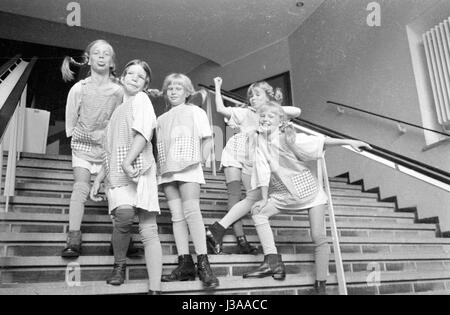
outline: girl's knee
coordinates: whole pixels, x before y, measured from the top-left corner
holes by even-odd
[[[312,241],[314,242],[315,246],[321,246],[328,245],[328,236],[327,238],[326,234],[320,234],[312,233],[311,238],[312,236]]]
[[[132,208],[122,208],[118,207],[114,212],[114,225],[120,232],[125,233],[131,231],[131,229],[136,213],[134,209]]]
[[[73,191],[71,196],[71,200],[73,201],[77,201],[82,203],[86,202],[90,192],[90,187],[89,183],[83,182],[75,182],[73,186]]]
[[[258,214],[251,215],[254,222],[255,226],[266,224],[270,223],[269,222],[269,217],[265,215],[260,213]]]
[[[155,223],[156,224],[151,224],[139,225],[139,231],[144,245],[156,242],[159,242],[159,237],[157,224]]]

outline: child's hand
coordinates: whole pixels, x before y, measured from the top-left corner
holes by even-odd
[[[222,84],[223,81],[221,77],[218,77],[214,78],[215,87],[217,88],[221,88]]]
[[[264,199],[259,201],[254,204],[251,210],[252,214],[252,215],[259,214],[263,208],[267,205],[268,201],[267,199]]]
[[[159,89],[148,89],[147,92],[153,97],[159,97],[163,95],[163,92],[158,90]]]
[[[350,146],[355,150],[359,152],[363,151],[361,150],[362,148],[369,149],[373,149],[370,145],[362,141],[355,140],[351,140],[349,143]]]
[[[126,163],[122,163],[122,168],[126,175],[135,181],[139,175],[139,171],[136,169],[130,164]]]
[[[294,129],[290,127],[289,127],[285,129],[285,134],[287,143],[292,146],[293,145],[295,145],[296,137],[296,133]]]
[[[90,191],[90,199],[94,201],[95,202],[99,202],[103,200],[104,199],[100,196],[98,194],[100,187],[101,184],[97,181],[94,181],[93,185]]]

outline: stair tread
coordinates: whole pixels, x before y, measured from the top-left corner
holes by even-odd
[[[70,295],[83,294],[123,294],[146,293],[148,289],[148,280],[132,280],[126,282],[120,286],[111,286],[106,284],[105,281],[91,281],[81,282],[79,286],[69,287],[65,282],[47,283],[5,284],[0,284],[0,294],[4,295],[31,294],[39,294],[43,295],[48,294]],[[253,290],[273,288],[279,289],[288,288],[298,288],[304,286],[312,286],[315,278],[311,275],[297,275],[288,275],[284,281],[276,281],[271,278],[257,279],[247,279],[243,280],[242,277],[237,276],[219,277],[221,284],[215,291],[216,292]],[[380,272],[380,277],[381,283],[385,282],[389,283],[403,281],[421,281],[441,279],[450,279],[450,271],[446,271],[408,272]],[[203,290],[201,282],[197,281],[162,283],[162,291],[168,294],[185,294],[189,293],[193,294],[200,293],[207,294],[212,292]],[[348,285],[366,284],[370,272],[352,272],[345,275]],[[327,282],[330,286],[337,284],[336,275],[328,276]]]
[[[77,259],[71,260],[64,259],[59,256],[13,256],[9,257],[0,257],[0,264],[5,268],[12,267],[16,268],[23,267],[66,267],[69,262],[75,262],[83,266],[96,266],[113,265],[114,261],[114,256],[81,256]],[[386,262],[409,261],[407,260],[422,261],[450,260],[450,253],[424,253],[417,249],[415,252],[379,253],[374,254],[348,253],[342,253],[343,262]],[[209,260],[212,265],[219,264],[231,264],[235,265],[244,264],[257,264],[261,262],[263,257],[262,255],[243,255],[233,254],[231,255],[209,255]],[[314,254],[282,254],[283,262],[288,263],[297,263],[314,262]],[[177,265],[177,255],[163,255],[163,265]],[[146,261],[142,258],[137,259],[128,259],[127,266],[144,266]],[[334,263],[334,255],[330,254],[330,261]]]
[[[23,223],[30,222],[43,222],[54,223],[56,222],[67,223],[69,214],[30,213],[12,212],[4,213],[0,213],[0,219],[5,222],[14,221],[19,221]],[[340,209],[335,209],[335,214],[337,218],[369,218],[374,220],[381,219],[391,219],[414,220],[414,214],[402,213],[379,213],[375,212],[371,213],[360,211]],[[87,214],[83,216],[83,223],[107,223],[111,222],[110,216],[106,214],[102,215],[93,215]],[[279,214],[282,216],[290,216],[294,218],[307,218],[307,213],[290,214]],[[169,215],[169,209],[162,204],[161,209],[162,213]],[[226,213],[225,207],[222,211],[217,211],[220,217],[224,216]],[[202,211],[207,211],[206,209],[202,209]]]
[[[384,237],[340,237],[340,244],[415,244],[419,245],[421,244],[446,245],[450,244],[450,238],[397,237],[393,238],[391,235]],[[3,243],[8,242],[31,242],[35,243],[42,242],[54,242],[65,243],[66,239],[66,233],[22,233],[10,232],[6,233],[2,232],[0,235],[0,239]],[[83,233],[83,240],[84,244],[89,243],[109,243],[111,239],[111,234],[93,233]],[[311,243],[310,238],[299,236],[280,236],[276,235],[275,239],[277,243]],[[172,234],[160,234],[161,243],[175,242]],[[227,234],[224,238],[224,243],[235,243],[235,237]],[[247,238],[249,242],[255,243],[259,242],[258,237],[254,235],[248,235]],[[137,234],[133,234],[133,241],[140,241],[140,236]],[[329,238],[329,242],[331,243],[331,238]]]
[[[16,190],[25,191],[23,190],[43,193],[47,192],[64,193],[70,194],[72,191],[72,183],[60,184],[55,184],[33,183],[20,183],[16,183]],[[348,191],[342,190],[336,190],[332,189],[332,195],[338,196],[342,196],[350,198],[372,199],[377,200],[379,195],[374,193],[369,193],[359,192],[352,190]],[[212,199],[227,200],[226,189],[225,185],[220,193],[206,192],[201,193],[204,197],[208,197],[208,199]],[[164,192],[159,192],[160,197],[164,196]],[[203,189],[207,189],[207,187],[202,186]]]
[[[23,178],[21,177],[30,178],[38,178],[54,180],[59,179],[57,180],[73,181],[73,172],[71,168],[67,169],[57,170],[49,170],[45,168],[29,167],[20,166],[19,164],[16,170],[16,178]],[[219,171],[215,177],[210,171],[204,169],[204,176],[206,181],[220,181],[224,182],[225,178],[224,174]],[[346,179],[338,178],[330,178],[331,182],[344,184],[344,187],[361,187],[360,185],[356,185],[348,184]],[[3,171],[3,176],[5,176],[4,173]]]
[[[351,228],[360,230],[365,229],[388,230],[403,230],[426,231],[424,230],[434,231],[436,228],[435,224],[398,223],[382,222],[371,221],[367,222],[357,222],[337,220],[336,224],[339,229],[347,229]],[[271,220],[271,228],[310,228],[310,222],[299,220],[283,220],[276,218]],[[25,215],[17,214],[9,215],[11,214],[0,213],[0,217],[4,220],[15,217],[26,220],[34,219],[41,220],[45,218],[52,222],[68,223],[68,215],[58,214],[51,215],[53,218],[44,217],[41,219],[38,217],[42,215],[29,215],[30,219],[26,219]],[[85,223],[90,222],[110,224],[111,220],[106,220],[107,216],[105,215],[103,221],[89,221],[89,219],[98,219],[98,216],[87,216],[84,220]],[[170,216],[160,216],[158,218],[158,224],[172,224]],[[242,221],[244,226],[247,226],[253,228],[254,224],[253,220],[245,217]],[[205,225],[210,225],[217,221],[217,218],[205,218],[203,218]],[[329,223],[327,219],[327,227]]]
[[[15,196],[10,198],[10,204],[26,204],[39,205],[37,204],[46,205],[61,205],[68,206],[70,202],[70,198],[39,197],[33,196]],[[337,197],[333,197],[333,205],[344,205],[364,207],[370,207],[389,208],[393,209],[395,207],[395,203],[390,202],[386,202],[370,201],[372,202],[353,200],[346,200],[346,198]],[[91,200],[86,202],[86,207],[107,207],[107,202],[105,201],[96,203]],[[0,198],[0,203],[5,203],[6,199],[3,195]]]

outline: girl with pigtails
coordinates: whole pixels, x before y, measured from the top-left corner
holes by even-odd
[[[65,58],[61,68],[63,79],[68,82],[74,79],[74,73],[70,70],[70,65],[83,66],[89,66],[90,74],[87,78],[76,83],[69,91],[66,108],[66,131],[67,137],[71,137],[72,161],[74,176],[74,183],[70,201],[69,214],[69,229],[67,237],[67,245],[62,252],[61,256],[65,258],[77,258],[81,253],[81,224],[84,213],[84,205],[89,195],[91,175],[98,173],[102,166],[103,150],[102,143],[105,129],[113,112],[122,101],[123,95],[122,87],[116,83],[115,74],[116,63],[114,50],[106,40],[95,40],[88,45],[83,56],[83,60],[80,64],[70,57]]]
[[[244,254],[257,254],[257,249],[248,242],[244,234],[242,219],[245,215],[249,213],[253,204],[261,199],[261,193],[259,189],[251,190],[250,181],[254,160],[254,142],[252,137],[248,137],[258,128],[258,119],[257,110],[264,104],[269,101],[275,101],[281,103],[283,99],[283,95],[280,89],[275,89],[265,81],[257,82],[251,85],[248,90],[247,95],[249,106],[241,108],[239,107],[225,107],[223,101],[221,94],[222,79],[218,77],[214,79],[215,84],[216,104],[218,113],[222,114],[229,126],[239,130],[228,142],[222,153],[221,165],[224,169],[228,192],[228,212],[225,217],[211,225],[207,231],[207,239],[210,249],[216,254],[222,253],[222,240],[228,227],[232,225],[238,243],[239,253]],[[300,108],[291,106],[283,106],[283,109],[286,113],[287,117],[292,118],[298,117],[301,112]],[[246,197],[241,202],[241,180],[246,190]]]

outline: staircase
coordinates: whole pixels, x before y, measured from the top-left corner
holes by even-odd
[[[109,255],[109,244],[112,228],[111,220],[107,213],[106,203],[88,202],[82,227],[83,235],[83,256],[74,261],[63,260],[59,255],[65,244],[68,221],[68,210],[73,178],[70,156],[59,156],[24,154],[17,167],[16,196],[11,199],[8,213],[4,212],[5,199],[1,196],[0,215],[0,294],[128,294],[147,293],[147,275],[143,258],[128,260],[127,281],[123,286],[115,287],[105,284],[105,278],[112,269],[113,257]],[[438,238],[436,224],[416,224],[415,213],[399,211],[394,202],[380,202],[376,193],[362,192],[362,185],[349,184],[347,178],[331,178],[330,182],[335,206],[349,294],[441,294],[450,292],[450,239]],[[209,256],[214,272],[220,277],[221,286],[215,291],[220,294],[309,294],[312,288],[314,280],[313,246],[309,234],[309,222],[306,214],[283,214],[273,218],[272,223],[278,248],[286,264],[288,274],[286,281],[276,281],[271,278],[248,280],[242,279],[242,274],[258,266],[262,260],[262,256],[236,255],[235,238],[230,234],[224,238],[225,249],[230,255]],[[223,174],[213,175],[209,172],[205,172],[207,184],[201,187],[201,207],[206,226],[226,214],[227,197]],[[163,273],[168,273],[176,267],[177,259],[168,206],[164,196],[160,194],[162,214],[159,218],[159,229],[163,251]],[[200,280],[189,282],[163,283],[163,291],[168,294],[196,294],[211,293],[203,291]],[[77,262],[81,269],[81,284],[77,286],[68,286],[65,281],[67,264],[71,262]],[[332,254],[328,290],[328,294],[338,294],[333,255]],[[244,224],[250,242],[259,245],[251,218],[247,217]],[[133,240],[141,247],[137,224],[135,224]]]

